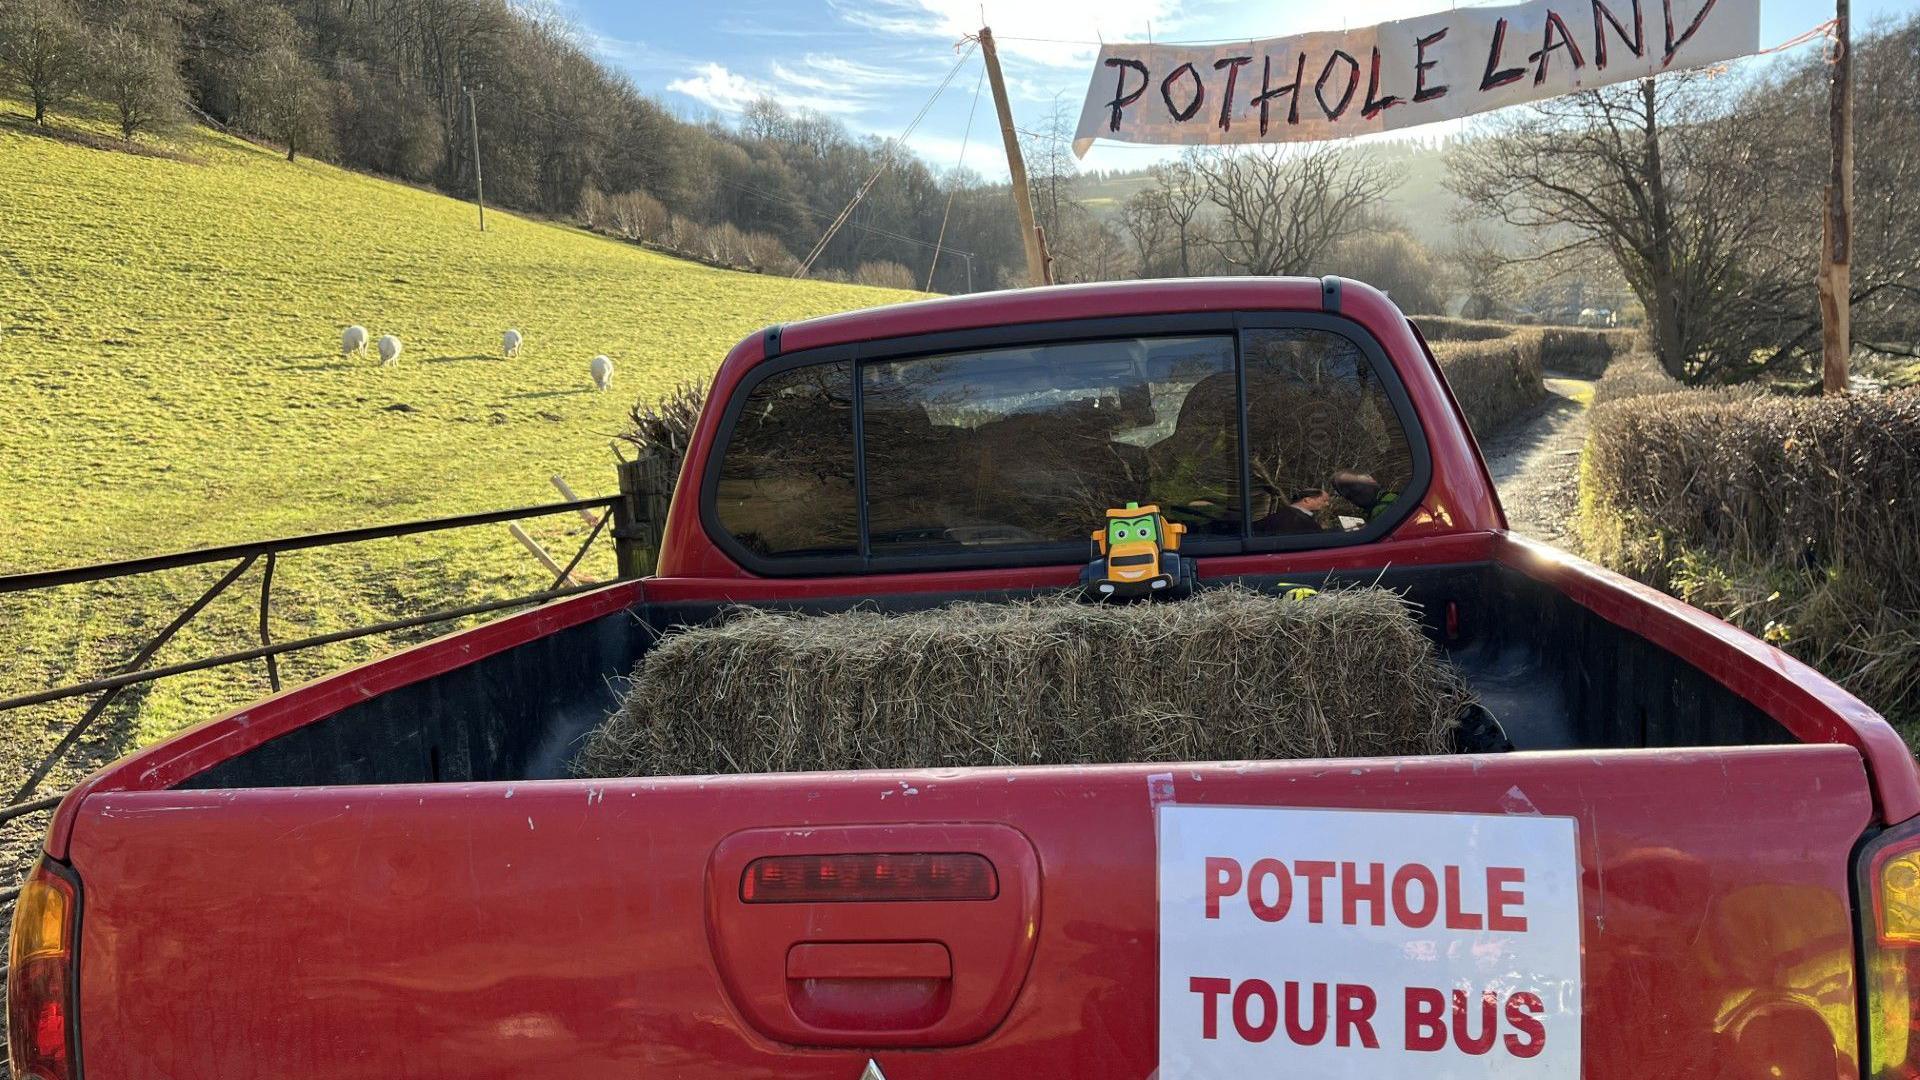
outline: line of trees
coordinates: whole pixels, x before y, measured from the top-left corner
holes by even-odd
[[[110,107],[123,139],[130,143],[135,135],[167,126],[179,120],[186,91],[179,70],[179,57],[168,24],[144,11],[120,12],[92,27],[66,0],[7,0],[0,4],[0,70],[10,73],[32,108],[33,123],[45,126],[49,113],[67,106],[85,94]]]
[[[720,261],[775,271],[793,265],[792,253],[808,251],[855,189],[888,158],[885,176],[818,260],[819,273],[922,287],[938,240],[945,251],[931,279],[936,291],[995,287],[1020,260],[1020,240],[1001,199],[975,176],[941,176],[909,154],[890,154],[883,140],[858,137],[826,117],[762,101],[736,126],[684,121],[593,58],[557,9],[492,0],[0,0],[0,74],[31,106],[33,123],[45,125],[62,110],[113,111],[128,142],[179,122],[188,107],[212,121],[278,145],[290,159],[312,156],[466,196],[473,191],[475,165],[467,105],[472,91],[487,195],[502,206],[558,217],[604,219],[607,202],[648,200],[672,221],[642,238]]]
[[[1626,281],[1645,310],[1650,339],[1664,368],[1677,379],[1720,382],[1817,370],[1820,321],[1813,282],[1820,244],[1820,210],[1828,167],[1827,68],[1823,51],[1811,50],[1744,82],[1700,73],[1679,73],[1556,99],[1494,119],[1490,133],[1452,159],[1452,185],[1477,216],[1509,226],[1532,241],[1507,259],[1551,271],[1571,265],[1608,264]],[[1920,122],[1911,105],[1920,77],[1920,15],[1861,37],[1855,44],[1856,201],[1852,291],[1854,339],[1886,352],[1915,355],[1920,336],[1920,218],[1913,213],[1913,192],[1920,189]]]

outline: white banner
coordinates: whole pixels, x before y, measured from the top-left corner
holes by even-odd
[[[1200,145],[1337,139],[1440,121],[1673,70],[1704,66],[1759,51],[1759,0],[1537,0],[1513,6],[1466,8],[1354,30],[1205,46],[1115,44],[1103,46],[1086,95],[1073,149],[1084,156],[1096,138],[1138,143]]]
[[[1312,1077],[1318,1080],[1579,1080],[1581,1053],[1580,877],[1574,820],[1557,817],[1163,805],[1158,812],[1159,960],[1159,1080],[1214,1080],[1227,1077]]]

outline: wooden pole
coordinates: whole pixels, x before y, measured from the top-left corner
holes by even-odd
[[[1048,284],[1048,274],[1032,207],[1026,171],[996,50],[990,29],[982,27],[978,35],[1007,155],[1011,182],[1024,248],[1029,280],[1032,285]]]
[[[1851,73],[1850,0],[1836,0],[1835,55],[1830,76],[1831,173],[1826,190],[1821,264],[1817,279],[1823,331],[1823,389],[1826,394],[1844,394],[1848,389],[1851,343],[1850,320],[1850,258],[1853,193],[1853,151]]]
[[[550,477],[550,481],[566,501],[573,502],[581,501],[579,497],[561,476],[556,474]],[[584,508],[577,511],[584,524],[591,527],[598,524],[599,518]]]
[[[551,573],[562,578],[561,584],[572,585],[589,583],[594,580],[576,572],[570,573],[548,554],[545,549],[516,522],[508,524],[508,528],[513,537]]]
[[[486,231],[484,204],[484,194],[477,123],[477,110],[471,88],[463,86],[469,105],[470,125],[476,184],[476,203],[478,210],[480,231]]]

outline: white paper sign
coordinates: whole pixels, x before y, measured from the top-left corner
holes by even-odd
[[[1101,48],[1076,132],[1075,154],[1084,155],[1096,137],[1138,143],[1198,145],[1335,139],[1435,122],[1668,71],[1708,65],[1759,51],[1759,0],[1536,0],[1511,6],[1465,8],[1353,30],[1204,46],[1110,44]]]
[[[1169,805],[1158,811],[1160,935],[1159,1080],[1261,1077],[1578,1080],[1581,1045],[1579,879],[1575,824],[1571,818]]]

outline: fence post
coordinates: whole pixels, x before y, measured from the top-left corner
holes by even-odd
[[[647,448],[634,459],[621,461],[617,468],[621,498],[614,504],[614,538],[619,576],[623,579],[643,577],[653,573],[658,560],[660,536],[663,529],[677,471],[666,455],[656,448]]]

